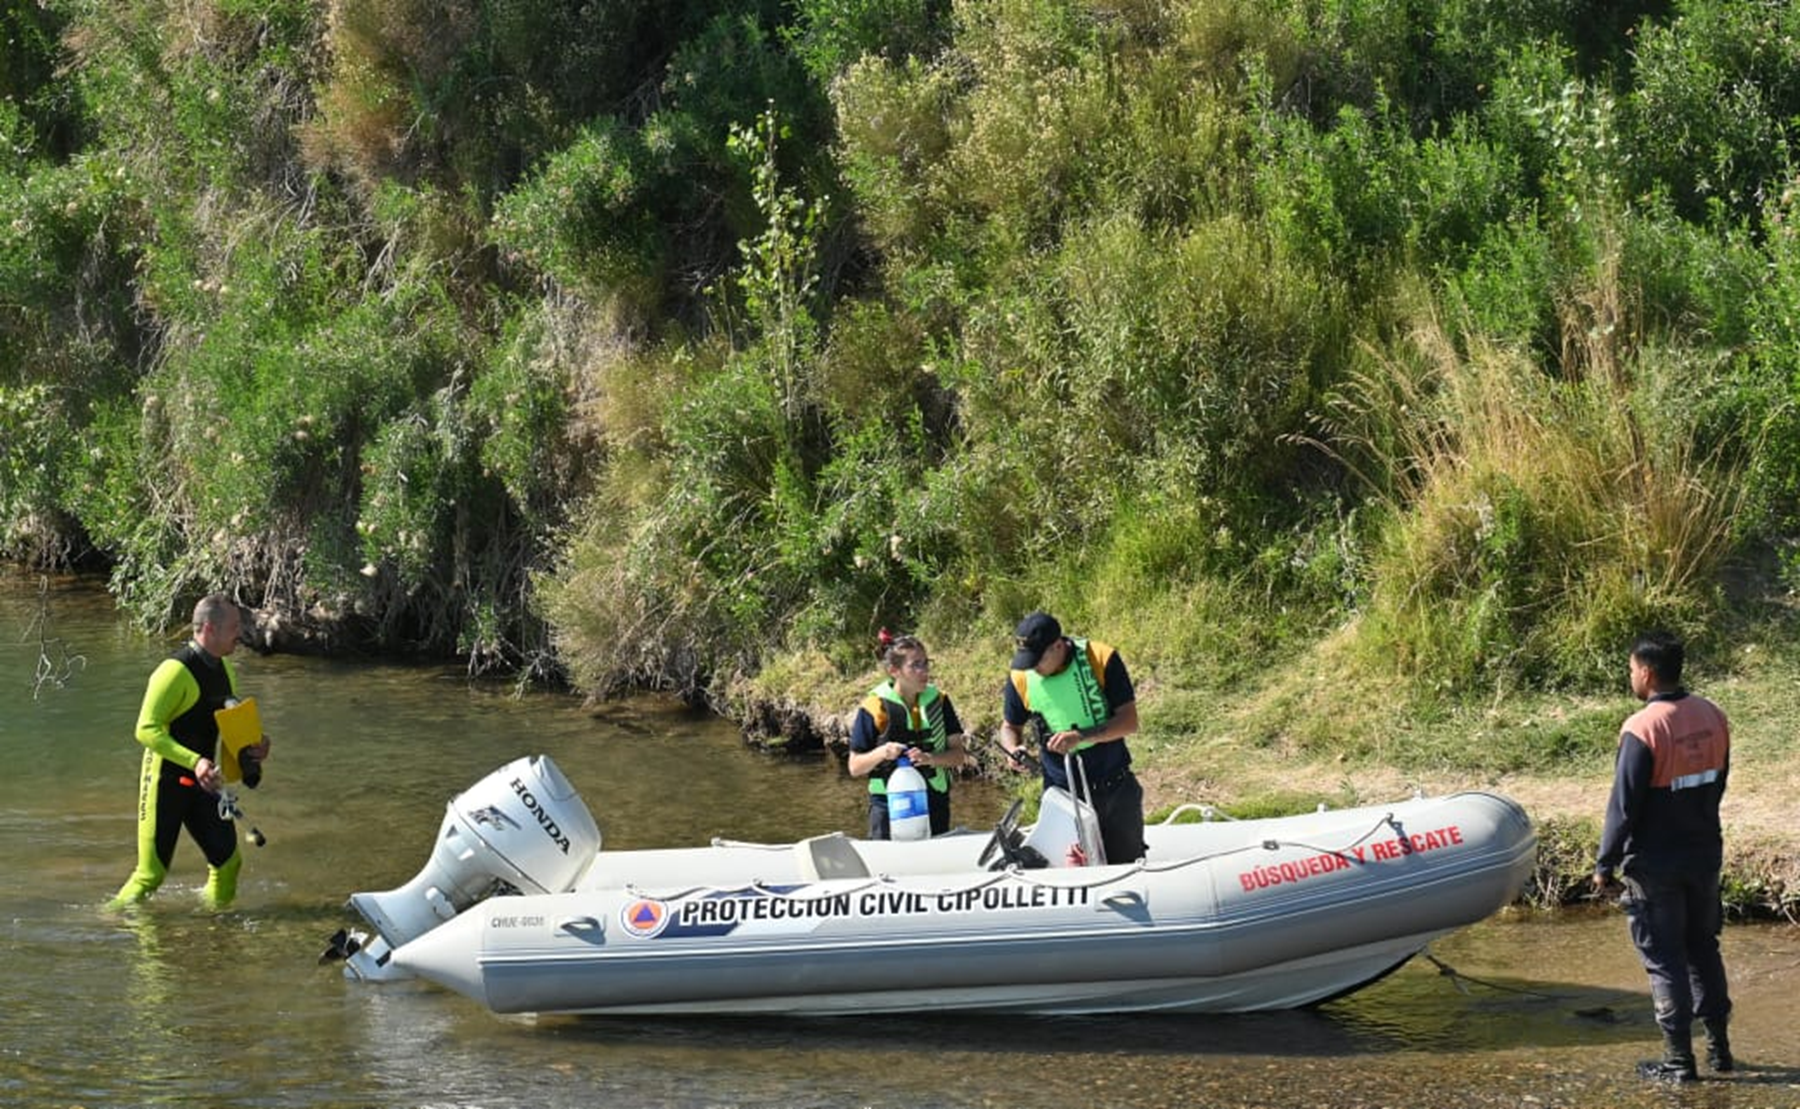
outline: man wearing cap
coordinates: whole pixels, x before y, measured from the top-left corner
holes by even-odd
[[[1026,722],[1035,722],[1045,783],[1073,792],[1065,767],[1065,755],[1078,765],[1076,787],[1085,779],[1098,819],[1107,862],[1130,862],[1144,857],[1142,789],[1130,769],[1131,755],[1125,740],[1139,729],[1134,690],[1124,661],[1109,644],[1065,636],[1056,617],[1037,611],[1018,624],[1009,680],[1003,686],[1003,720],[999,739],[1014,769],[1025,769],[1021,748]]]

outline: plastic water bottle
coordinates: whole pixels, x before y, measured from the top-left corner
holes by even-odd
[[[889,818],[890,838],[895,841],[928,839],[930,834],[930,822],[926,783],[919,771],[912,766],[909,759],[903,755],[898,759],[897,766],[886,781],[886,796]]]

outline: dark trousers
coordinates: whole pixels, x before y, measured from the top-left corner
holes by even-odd
[[[1143,801],[1142,789],[1134,774],[1127,769],[1101,787],[1095,786],[1092,800],[1099,826],[1106,859],[1109,864],[1133,862],[1145,856]]]
[[[1635,866],[1621,876],[1626,889],[1622,904],[1629,920],[1630,933],[1650,980],[1657,1023],[1665,1034],[1690,1036],[1693,1019],[1724,1019],[1732,1009],[1719,942],[1722,920],[1719,871],[1715,868],[1667,871]]]
[[[935,836],[944,834],[950,827],[950,808],[949,793],[928,787],[927,794],[930,835]],[[886,797],[880,794],[871,794],[868,825],[870,840],[886,840],[891,838],[891,834]]]

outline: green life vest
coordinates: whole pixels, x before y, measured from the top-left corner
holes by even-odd
[[[1110,718],[1110,711],[1104,689],[1091,664],[1087,639],[1071,639],[1071,663],[1057,674],[1046,677],[1033,670],[1022,671],[1025,683],[1023,699],[1028,710],[1040,715],[1050,734],[1075,729],[1091,729],[1103,724]],[[1083,741],[1075,750],[1083,750],[1094,745],[1092,741]]]
[[[948,741],[944,720],[944,700],[935,685],[927,685],[919,696],[919,710],[925,725],[920,729],[911,728],[912,713],[889,679],[873,688],[868,696],[886,703],[886,726],[880,737],[881,742],[898,742],[909,748],[917,747],[936,754],[948,749]],[[950,788],[950,776],[946,767],[917,767],[930,789],[946,794]],[[886,795],[886,780],[898,764],[888,760],[869,775],[870,794]]]

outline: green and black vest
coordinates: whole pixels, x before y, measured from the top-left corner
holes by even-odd
[[[944,720],[944,699],[935,685],[927,685],[919,696],[919,709],[924,727],[915,730],[911,725],[912,712],[899,695],[890,679],[874,687],[863,705],[875,717],[877,708],[883,710],[885,725],[879,734],[879,743],[898,742],[909,748],[917,747],[936,754],[947,750],[948,742]],[[940,793],[949,792],[951,777],[946,767],[917,767],[930,789]],[[869,793],[885,796],[887,780],[898,764],[890,759],[877,766],[869,775]]]
[[[1046,678],[1034,669],[1014,672],[1015,684],[1023,675],[1023,688],[1019,691],[1026,708],[1038,716],[1050,734],[1073,729],[1091,729],[1105,723],[1111,715],[1101,678],[1094,670],[1087,639],[1072,638],[1071,662],[1059,673]],[[1078,745],[1077,750],[1084,750],[1094,745],[1091,741]]]

